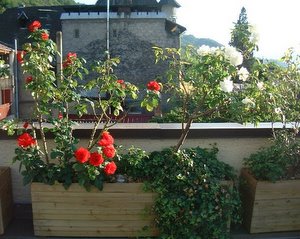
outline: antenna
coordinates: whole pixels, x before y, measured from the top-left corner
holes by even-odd
[[[110,31],[109,27],[110,15],[109,17],[110,11],[110,0],[107,0],[107,22],[106,27],[107,33],[106,31],[107,35],[107,58],[110,59]]]

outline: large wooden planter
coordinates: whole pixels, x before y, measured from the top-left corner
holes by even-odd
[[[265,181],[257,181],[246,169],[242,169],[241,176],[241,191],[244,214],[243,220],[246,228],[250,233],[275,232],[278,231],[289,231],[300,230],[300,180],[285,180],[274,183]]]
[[[66,190],[59,184],[53,186],[37,183],[32,183],[31,188],[33,215],[34,231],[36,236],[55,236],[88,237],[126,237],[149,236],[154,236],[158,234],[157,230],[154,227],[154,216],[150,212],[152,206],[155,198],[155,193],[147,192],[142,191],[143,183],[109,183],[104,185],[103,191],[93,188],[88,192],[83,188],[77,184],[72,184],[70,188]]]
[[[10,168],[8,167],[0,167],[0,235],[4,234],[4,230],[12,218],[13,214],[13,205],[12,188],[11,179]]]

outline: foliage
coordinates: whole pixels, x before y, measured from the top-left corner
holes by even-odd
[[[235,187],[231,187],[221,182],[223,180],[235,180],[235,174],[233,168],[226,164],[217,160],[217,155],[218,149],[215,147],[208,149],[197,148],[187,149],[177,152],[170,148],[157,152],[153,152],[148,155],[142,150],[132,148],[128,154],[122,156],[120,163],[124,166],[119,166],[119,170],[123,169],[127,172],[134,172],[132,178],[141,178],[147,180],[146,184],[148,188],[158,193],[158,197],[155,203],[154,209],[156,216],[156,223],[160,232],[160,238],[201,238],[205,239],[222,238],[229,238],[227,228],[229,217],[232,223],[239,221],[239,211],[240,201]]]
[[[9,77],[10,74],[9,65],[4,63],[6,62],[2,60],[0,60],[0,78],[4,78]]]
[[[287,179],[291,179],[300,176],[300,143],[296,140],[295,135],[291,130],[286,129],[282,130],[276,131],[274,141],[270,147],[264,148],[253,154],[249,158],[245,159],[245,164],[251,171],[255,177],[259,180],[267,180],[275,182],[276,180]]]
[[[190,126],[195,120],[220,119],[238,120],[240,122],[258,122],[268,114],[273,102],[266,104],[267,93],[261,85],[259,74],[265,69],[259,62],[257,68],[250,74],[246,70],[242,71],[237,67],[242,64],[243,60],[241,53],[232,47],[218,48],[211,48],[204,46],[197,49],[191,46],[184,51],[169,48],[163,49],[156,47],[154,49],[157,62],[166,60],[169,64],[169,68],[166,74],[167,81],[163,90],[176,100],[176,106],[180,108],[178,117],[185,126],[176,147],[176,151],[180,148],[187,136]],[[231,80],[237,77],[242,78],[243,84],[238,91]]]
[[[76,53],[68,53],[62,63],[62,72],[55,73],[53,65],[58,54],[55,43],[49,37],[48,31],[41,28],[41,22],[34,21],[28,26],[30,43],[24,44],[23,51],[18,52],[17,57],[26,77],[25,87],[31,94],[35,104],[33,115],[18,131],[18,146],[14,160],[19,162],[25,184],[35,181],[50,184],[57,182],[63,183],[66,188],[72,183],[76,182],[88,189],[93,185],[101,189],[104,180],[116,171],[115,160],[117,156],[113,137],[109,134],[108,129],[118,122],[111,118],[121,114],[125,117],[126,113],[122,106],[123,102],[127,99],[137,99],[138,89],[135,85],[118,79],[113,73],[114,69],[119,64],[119,58],[109,58],[103,61],[95,62],[93,69],[95,78],[91,80],[86,84],[82,84],[81,79],[89,72],[84,68],[85,60],[78,57]],[[73,132],[76,123],[69,119],[69,113],[80,115],[87,113],[89,108],[94,114],[95,122],[87,147],[78,146],[79,140],[74,137]],[[154,93],[149,88],[145,96],[151,103],[151,107],[155,106],[150,96],[160,94],[158,89]],[[99,97],[95,99],[90,99],[81,94],[93,89]],[[4,126],[12,134],[17,126],[11,121],[7,121]],[[49,140],[52,136],[55,145],[49,148]],[[147,101],[144,106],[149,109]]]
[[[0,4],[0,12],[4,12],[6,8],[18,7],[19,6],[24,4],[26,6],[47,6],[66,5],[76,5],[77,3],[73,0],[32,0],[2,0]]]
[[[236,48],[242,53],[244,61],[242,65],[241,66],[245,67],[248,71],[252,71],[252,68],[256,61],[253,55],[254,51],[259,49],[258,48],[257,42],[258,40],[258,36],[256,31],[254,27],[248,23],[246,9],[243,7],[241,10],[238,21],[235,24],[233,29],[231,33],[231,39],[229,43],[229,45],[230,45]]]
[[[265,78],[269,88],[268,91],[272,103],[271,112],[273,115],[273,119],[281,119],[284,129],[277,131],[273,128],[273,137],[272,141],[273,145],[267,148],[262,149],[245,160],[245,164],[258,179],[261,179],[275,181],[284,178],[292,178],[299,177],[300,169],[300,154],[299,156],[300,145],[296,138],[299,132],[299,127],[300,111],[299,106],[300,84],[300,56],[295,53],[293,49],[289,49],[282,59],[286,66],[284,68],[277,65],[271,65],[269,74],[260,76]]]

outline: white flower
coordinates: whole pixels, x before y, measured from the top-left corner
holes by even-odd
[[[255,105],[254,101],[247,97],[243,99],[242,102],[242,103],[246,105],[250,105],[255,106]]]
[[[275,108],[274,110],[276,114],[281,114],[282,112],[281,108],[277,107],[279,108]]]
[[[242,54],[233,47],[231,46],[229,46],[225,48],[225,57],[229,60],[232,65],[237,66],[242,64],[243,60],[243,58]]]
[[[249,72],[248,71],[245,67],[241,67],[238,72],[239,78],[240,80],[245,81],[247,80],[249,76]]]
[[[264,88],[264,83],[263,82],[259,82],[258,81],[257,86],[259,90],[263,90]]]
[[[223,81],[220,82],[220,84],[221,90],[227,93],[228,93],[232,92],[233,88],[233,81],[231,81],[231,76],[224,78]]]
[[[210,55],[208,54],[213,54],[219,49],[215,47],[210,47],[206,45],[202,45],[197,51],[197,53],[201,56]]]
[[[249,29],[251,33],[250,40],[252,43],[257,44],[259,40],[259,34],[257,30],[256,26],[254,26],[250,25]]]

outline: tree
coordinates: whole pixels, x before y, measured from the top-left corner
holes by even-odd
[[[26,6],[46,6],[65,5],[74,5],[79,4],[72,0],[33,0],[35,1],[29,0],[1,0],[0,5],[0,13],[4,12],[7,8],[16,7],[21,6],[19,5],[23,4]]]
[[[245,67],[248,71],[252,71],[253,64],[255,63],[254,52],[256,50],[258,50],[258,44],[257,46],[258,37],[256,32],[255,31],[254,27],[249,24],[248,21],[246,9],[243,7],[241,10],[238,21],[234,24],[234,28],[231,32],[231,39],[229,43],[229,45],[230,45],[236,48],[242,53],[244,61],[241,67]]]

